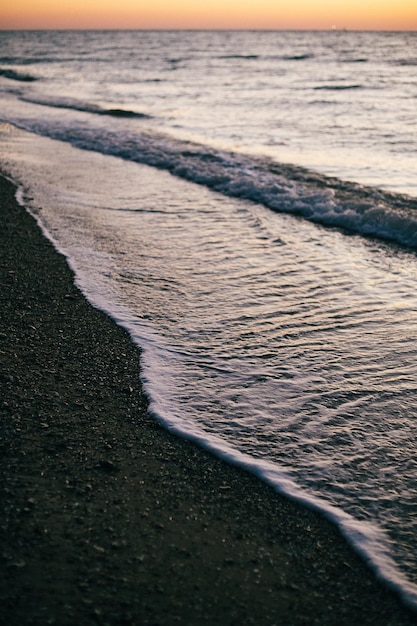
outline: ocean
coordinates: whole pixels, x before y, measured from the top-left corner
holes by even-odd
[[[45,233],[66,257],[86,298],[128,330],[133,341],[142,349],[141,376],[154,416],[175,432],[250,470],[282,492],[332,519],[373,570],[417,610],[417,290],[417,138],[415,119],[417,99],[417,33],[328,32],[6,31],[0,33],[0,169],[19,185],[18,200],[36,217]]]

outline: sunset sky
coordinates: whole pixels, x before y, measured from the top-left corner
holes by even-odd
[[[327,29],[333,27],[360,30],[417,30],[417,0],[2,0],[0,8],[0,29],[94,28],[165,29],[190,28],[205,29],[211,28],[296,29]]]

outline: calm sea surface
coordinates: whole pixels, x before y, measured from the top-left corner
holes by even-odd
[[[19,200],[33,212],[58,248],[66,254],[88,299],[126,327],[143,351],[142,376],[155,415],[169,427],[257,473],[282,492],[320,510],[333,519],[375,570],[417,609],[417,290],[417,138],[415,119],[417,100],[417,33],[283,32],[131,32],[0,32],[0,167],[20,185]]]

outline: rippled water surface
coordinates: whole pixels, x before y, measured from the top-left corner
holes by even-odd
[[[0,33],[0,71],[14,71],[18,78],[36,78],[33,82],[10,80],[0,75],[0,89],[31,102],[44,103],[36,109],[32,106],[30,118],[43,118],[51,113],[44,106],[64,106],[81,110],[122,109],[148,116],[145,127],[221,148],[271,156],[279,161],[295,163],[344,178],[416,195],[416,142],[415,123],[417,48],[417,33],[271,32],[72,32]],[[28,122],[26,111],[20,109],[15,97],[12,101],[12,117]]]
[[[143,378],[155,415],[177,431],[252,469],[282,491],[326,512],[379,572],[417,606],[417,554],[415,426],[417,415],[416,333],[417,327],[415,199],[392,191],[413,193],[412,144],[408,153],[404,143],[411,118],[411,76],[413,35],[319,34],[245,34],[214,33],[198,37],[164,34],[167,49],[156,48],[155,33],[142,34],[139,49],[131,43],[138,33],[116,34],[111,41],[102,33],[93,37],[90,49],[82,48],[82,36],[57,52],[50,35],[27,36],[0,64],[18,73],[19,78],[0,77],[7,86],[0,95],[4,120],[0,128],[1,167],[21,185],[20,199],[32,210],[74,266],[79,284],[93,303],[111,314],[143,349]],[[314,165],[316,174],[278,164],[281,155],[299,165]],[[392,172],[391,193],[375,188],[387,169]],[[359,235],[368,232],[410,244],[409,248]],[[396,105],[390,127],[382,125],[392,98]],[[368,188],[344,182],[349,179],[374,185]],[[204,66],[205,70],[196,85],[191,77]],[[115,66],[115,40],[120,50]],[[324,176],[336,172],[340,181]]]

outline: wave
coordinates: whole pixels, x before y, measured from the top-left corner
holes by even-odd
[[[254,60],[259,59],[259,55],[253,54],[231,54],[229,55],[223,55],[216,57],[219,59],[243,59]]]
[[[363,57],[364,58],[360,57],[358,58],[354,58],[342,59],[341,62],[346,63],[364,63],[368,62],[368,59]]]
[[[47,99],[22,96],[20,99],[23,101],[44,106],[66,109],[95,114],[122,118],[150,118],[149,115],[127,109],[119,108],[110,108],[106,109],[94,104],[84,103],[71,98],[59,98]]]
[[[22,57],[16,56],[11,57],[6,55],[0,57],[0,64],[10,65],[14,66],[45,65],[64,63],[75,61],[79,61],[81,57],[67,56],[63,56],[61,57],[57,56],[53,58],[48,57],[47,55],[43,56],[34,56],[30,57],[20,56]],[[94,59],[95,62],[100,62],[101,59]]]
[[[353,84],[351,85],[326,85],[314,87],[314,90],[322,90],[337,91],[344,90],[357,89],[361,89],[363,85],[357,84]]]
[[[368,59],[365,57],[360,57],[356,58],[354,57],[350,59],[340,59],[339,63],[368,63]]]
[[[416,66],[417,64],[417,58],[410,58],[408,59],[402,59],[397,61],[396,64],[396,65],[403,66]]]
[[[23,57],[13,56],[14,57],[7,56],[3,56],[1,57],[0,58],[0,63],[2,64],[13,65],[27,65],[34,64],[41,60],[34,58],[29,59]]]
[[[302,54],[287,56],[282,57],[284,61],[285,60],[292,60],[296,61],[307,60],[313,58],[314,58],[314,54],[310,53],[305,53],[303,54]]]
[[[17,81],[28,82],[33,82],[39,79],[36,78],[36,77],[26,74],[21,73],[17,71],[10,69],[0,68],[0,76],[4,76],[6,78]]]
[[[323,175],[298,166],[278,163],[269,158],[224,151],[147,130],[133,132],[128,128],[113,130],[109,128],[77,126],[73,123],[65,125],[63,121],[48,121],[42,118],[35,120],[4,120],[26,130],[69,143],[78,148],[106,154],[169,171],[174,175],[209,188],[225,195],[259,203],[277,212],[291,213],[322,225],[341,228],[347,231],[391,241],[417,250],[417,198],[385,191]]]

